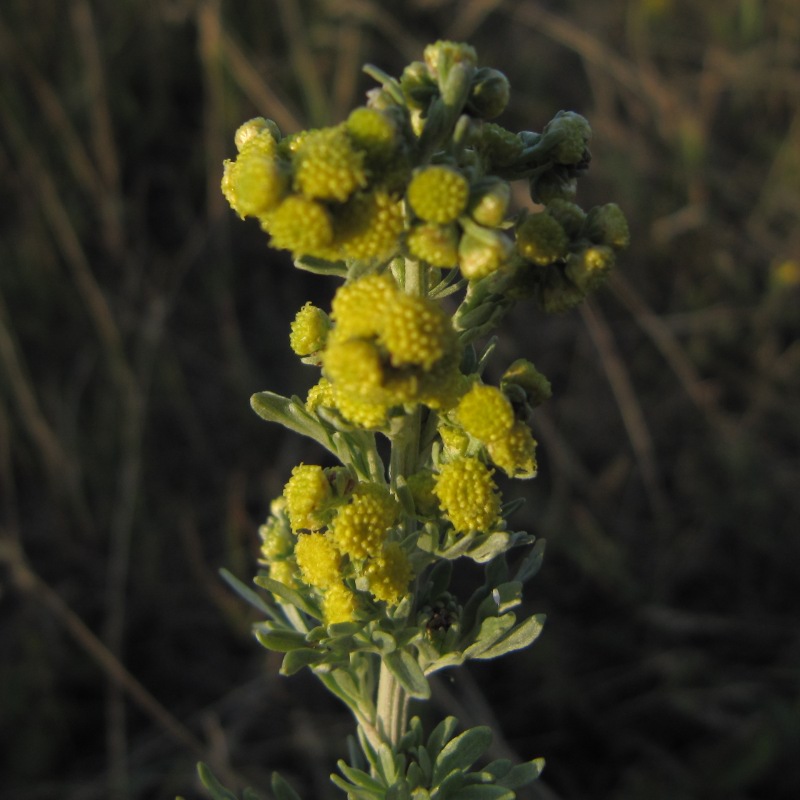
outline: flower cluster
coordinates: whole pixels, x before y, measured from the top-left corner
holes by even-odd
[[[301,464],[294,469],[280,499],[273,503],[269,520],[260,529],[262,541],[261,555],[271,578],[293,589],[303,585],[319,597],[326,623],[349,621],[370,597],[395,606],[406,594],[412,574],[408,554],[392,536],[400,520],[400,507],[385,485],[367,482],[356,482],[348,472],[340,468],[324,469],[320,466]]]
[[[262,391],[252,398],[257,413],[312,439],[340,464],[332,467],[302,463],[294,468],[260,533],[262,574],[255,581],[273,595],[256,633],[264,646],[286,653],[283,671],[312,667],[353,710],[371,754],[401,747],[403,696],[427,697],[427,674],[470,658],[490,658],[528,645],[542,628],[538,616],[519,620],[510,609],[521,602],[521,584],[539,568],[536,548],[510,579],[503,557],[509,549],[535,541],[526,533],[509,531],[506,519],[515,503],[504,504],[498,481],[536,476],[536,408],[551,396],[551,385],[529,360],[514,360],[494,386],[484,374],[494,343],[481,345],[513,304],[532,297],[544,311],[566,311],[600,285],[629,237],[624,215],[613,203],[584,210],[576,203],[576,183],[589,166],[590,127],[582,116],[561,110],[539,132],[513,132],[494,121],[510,101],[509,83],[499,71],[479,66],[474,49],[462,43],[436,42],[396,80],[372,66],[367,70],[381,85],[341,124],[284,136],[273,122],[256,117],[235,132],[236,158],[225,162],[221,189],[237,215],[257,219],[275,247],[291,252],[296,267],[345,281],[333,291],[329,310],[305,303],[291,325],[289,345],[302,362],[319,372],[305,401]],[[462,556],[487,566],[485,583],[461,604],[451,585],[452,562]],[[456,770],[446,776],[457,796],[499,796],[502,768],[493,787],[483,771],[475,782]],[[419,773],[392,784],[385,796],[409,796],[410,786],[436,785]],[[511,182],[526,182],[532,207],[513,209]],[[408,754],[390,750],[403,764]]]

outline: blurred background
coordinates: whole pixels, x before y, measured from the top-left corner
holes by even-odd
[[[231,785],[265,787],[276,768],[308,797],[333,798],[328,779],[352,723],[310,675],[277,676],[280,658],[260,649],[248,631],[255,617],[217,576],[222,566],[249,582],[258,550],[257,528],[296,463],[320,458],[315,445],[257,419],[248,404],[258,389],[303,394],[315,378],[288,349],[288,324],[306,298],[327,305],[336,284],[292,270],[284,254],[270,252],[256,224],[238,221],[219,194],[222,159],[232,156],[235,127],[255,114],[272,117],[284,132],[340,121],[372,85],[359,69],[367,61],[395,75],[438,37],[472,42],[483,64],[504,70],[512,83],[512,105],[499,121],[509,128],[539,130],[561,108],[580,111],[593,125],[592,166],[578,190],[583,207],[615,200],[629,217],[633,240],[610,283],[583,309],[550,318],[520,307],[503,330],[495,365],[527,356],[551,379],[555,394],[533,421],[540,448],[540,477],[503,488],[528,500],[514,522],[548,539],[546,563],[525,594],[529,610],[548,613],[545,633],[529,651],[440,677],[427,717],[496,725],[496,754],[548,760],[542,783],[525,797],[549,800],[777,800],[800,797],[800,12],[797,0],[550,0],[63,0],[4,0],[0,10],[0,793],[3,800],[199,799],[193,764],[202,757]]]

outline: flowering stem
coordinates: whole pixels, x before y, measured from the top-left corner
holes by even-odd
[[[408,701],[408,695],[387,667],[385,662],[381,660],[377,704],[377,727],[384,739],[392,746],[396,746],[405,731],[407,721]]]

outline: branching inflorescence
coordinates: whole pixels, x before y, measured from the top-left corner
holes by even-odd
[[[254,600],[267,618],[255,627],[261,645],[285,654],[281,671],[288,675],[308,666],[353,712],[359,731],[350,758],[331,779],[351,798],[506,799],[540,774],[541,759],[514,766],[505,760],[474,767],[490,742],[490,731],[477,727],[455,736],[455,720],[448,718],[426,737],[418,719],[407,719],[408,699],[429,697],[428,675],[471,659],[490,659],[529,645],[541,631],[541,615],[518,618],[523,583],[539,569],[543,546],[531,535],[510,529],[497,477],[532,478],[537,473],[536,444],[530,425],[532,411],[552,393],[547,379],[523,358],[508,366],[496,387],[481,378],[494,343],[488,337],[515,302],[532,301],[545,312],[569,310],[600,284],[629,240],[625,218],[614,203],[584,211],[575,201],[576,181],[588,168],[590,127],[581,115],[561,111],[539,132],[514,133],[493,122],[510,99],[508,80],[497,70],[478,66],[475,51],[468,45],[441,41],[425,49],[423,61],[411,63],[397,81],[371,65],[365,69],[380,85],[340,125],[283,136],[272,121],[259,118],[244,123],[235,134],[238,157],[225,163],[222,191],[240,217],[255,217],[275,247],[290,251],[297,268],[343,279],[328,312],[307,302],[297,313],[290,334],[291,349],[320,376],[305,400],[262,391],[251,399],[258,414],[313,439],[335,457],[337,466],[296,465],[261,532],[262,569],[255,582],[269,593]],[[457,597],[449,587],[453,562],[463,557],[485,565],[485,581],[468,597]],[[511,181],[527,180],[535,207],[511,212]],[[530,545],[512,573],[505,556],[510,549]],[[282,800],[298,797],[277,775],[272,790]],[[390,442],[389,464],[379,456],[378,436]],[[211,792],[224,792],[204,766],[203,777]]]

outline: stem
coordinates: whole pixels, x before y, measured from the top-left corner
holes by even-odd
[[[406,730],[409,697],[382,660],[380,671],[378,690],[376,723],[379,731],[386,741],[394,748]]]
[[[378,682],[375,725],[378,731],[391,746],[396,746],[406,729],[409,699],[407,693],[382,660]],[[389,476],[392,489],[396,492],[400,478],[405,478],[416,470],[419,459],[421,424],[421,409],[418,404],[413,410],[405,414],[391,432],[391,450]],[[427,293],[427,276],[424,268],[418,261],[406,260],[402,271],[404,292],[411,295],[424,297]],[[408,528],[414,523],[410,520],[405,523]]]

